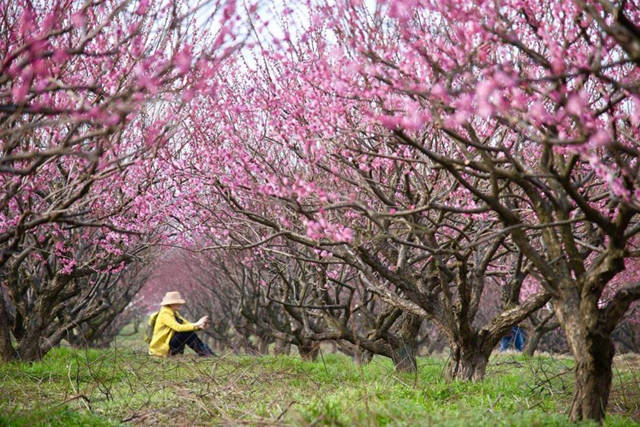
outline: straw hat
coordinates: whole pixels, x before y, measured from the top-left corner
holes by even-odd
[[[171,291],[173,292],[167,292],[164,297],[161,303],[162,306],[176,304],[184,304],[185,300],[181,297],[180,293],[176,291]]]

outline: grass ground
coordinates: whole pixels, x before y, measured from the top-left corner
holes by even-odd
[[[367,366],[358,366],[342,355],[324,354],[315,362],[304,362],[295,356],[265,356],[259,357],[224,355],[220,358],[202,359],[190,355],[169,359],[147,357],[141,344],[130,341],[109,350],[80,350],[60,347],[51,352],[40,362],[0,365],[0,425],[117,425],[125,423],[195,425],[209,424],[224,425],[427,425],[457,426],[496,425],[521,426],[541,425],[561,426],[569,424],[566,414],[570,403],[573,384],[572,360],[564,357],[540,356],[528,358],[518,354],[500,354],[492,358],[485,380],[477,383],[445,381],[443,377],[444,358],[420,358],[418,374],[397,374],[389,360],[377,357]],[[640,425],[640,356],[617,358],[614,382],[606,425],[615,426]]]

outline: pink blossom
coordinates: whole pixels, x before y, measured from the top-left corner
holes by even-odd
[[[223,19],[225,20],[229,20],[234,15],[236,8],[236,1],[234,0],[230,0],[226,2],[226,5],[223,12]]]
[[[395,116],[386,115],[382,115],[378,117],[378,119],[385,128],[392,130],[396,129],[400,127],[402,122],[402,118],[399,118]]]
[[[629,202],[631,195],[630,191],[626,187],[623,179],[618,177],[614,177],[613,175],[609,175],[608,179],[611,190],[615,195]]]
[[[477,98],[481,101],[488,101],[491,96],[496,88],[495,81],[491,79],[487,79],[482,81],[477,85],[476,90],[476,94]]]
[[[413,102],[406,105],[406,114],[403,118],[400,123],[403,128],[410,130],[419,130],[423,126],[424,122],[424,118],[420,108],[419,104]]]
[[[56,49],[53,54],[52,59],[55,63],[62,63],[69,59],[70,57],[66,50],[66,49],[61,48],[63,49]]]
[[[346,227],[344,228],[343,228],[337,233],[335,241],[342,241],[347,243],[351,243],[353,241],[354,237],[354,233],[352,229]]]
[[[57,255],[59,256],[66,251],[66,249],[63,242],[62,241],[58,241],[54,244],[54,248]]]
[[[471,115],[469,112],[462,109],[458,109],[455,113],[453,117],[454,123],[457,125],[461,125],[465,123],[470,119]]]
[[[631,124],[636,127],[640,127],[640,98],[636,97],[632,97],[632,109],[630,117]]]
[[[86,19],[82,11],[80,11],[71,15],[71,22],[76,28],[84,26]]]
[[[445,87],[445,86],[440,83],[438,83],[433,86],[431,91],[431,95],[441,100],[446,100],[448,96],[448,93]]]
[[[607,144],[611,139],[610,133],[603,129],[598,129],[589,139],[589,145],[593,147],[600,147]]]
[[[585,99],[579,94],[572,94],[568,100],[566,108],[569,113],[576,116],[580,116],[586,107]]]
[[[191,89],[184,89],[182,93],[182,100],[186,102],[188,102],[192,100],[195,96],[196,94],[195,90]]]
[[[12,96],[14,103],[20,103],[24,102],[29,91],[30,87],[30,81],[22,80],[15,84],[11,91]]]
[[[149,6],[149,0],[140,0],[138,4],[138,8],[137,8],[135,13],[139,15],[143,15],[146,14],[147,11]]]
[[[494,108],[489,102],[485,101],[480,101],[479,104],[478,113],[481,117],[486,118],[490,117],[493,114]]]
[[[188,72],[189,68],[190,68],[193,55],[192,54],[192,50],[191,46],[187,45],[184,49],[179,52],[174,58],[174,64],[180,74],[184,74]]]
[[[72,273],[77,263],[78,262],[74,259],[69,259],[71,260],[64,260],[63,263],[63,267],[60,272],[64,275],[68,275]]]
[[[120,121],[120,115],[116,113],[111,113],[113,114],[110,114],[105,118],[104,123],[109,126],[113,126],[117,125]]]
[[[47,77],[49,74],[49,69],[48,65],[46,61],[42,59],[37,60],[32,63],[33,74],[38,77],[41,78]]]
[[[411,2],[404,0],[393,0],[388,3],[390,3],[388,13],[390,17],[398,19],[402,21],[406,20],[410,17],[412,13],[412,9],[413,5],[409,4]]]
[[[158,87],[156,80],[144,66],[138,65],[134,71],[138,80],[137,80],[139,85],[144,88],[151,93],[155,93],[157,91]]]
[[[534,102],[529,111],[530,116],[534,120],[534,124],[538,124],[545,123],[548,119],[548,114],[543,103],[541,102]]]
[[[41,37],[45,37],[54,27],[58,19],[57,13],[54,10],[46,15],[42,23],[41,32]]]

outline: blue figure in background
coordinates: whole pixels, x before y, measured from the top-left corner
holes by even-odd
[[[513,326],[511,332],[503,337],[500,344],[500,351],[504,351],[513,346],[516,350],[521,351],[524,347],[525,338],[524,334],[522,330],[519,326]]]

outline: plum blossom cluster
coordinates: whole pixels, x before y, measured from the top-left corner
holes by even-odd
[[[324,238],[328,238],[333,241],[350,243],[353,241],[354,235],[353,230],[340,224],[328,222],[324,217],[320,217],[317,221],[313,220],[305,221],[304,224],[306,228],[306,235],[310,238],[316,240],[321,240]]]

